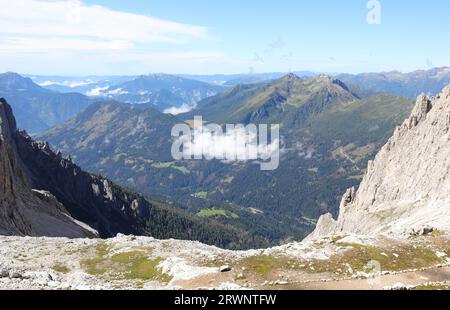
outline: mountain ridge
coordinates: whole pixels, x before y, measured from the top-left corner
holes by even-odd
[[[354,75],[350,74],[338,74],[336,77],[347,83],[355,85],[374,92],[386,92],[414,99],[422,93],[424,93],[430,96],[439,92],[448,84],[450,83],[450,67],[439,67],[426,70],[418,70],[406,73],[397,71],[374,73],[363,73]]]
[[[25,132],[17,131],[12,110],[5,100],[0,100],[0,116],[1,130],[0,149],[2,156],[0,160],[0,177],[2,181],[0,192],[0,231],[6,234],[40,236],[91,237],[98,236],[105,238],[114,236],[118,233],[149,235],[159,238],[174,238],[199,240],[209,244],[232,248],[247,247],[257,241],[243,232],[214,222],[196,218],[180,210],[175,209],[161,202],[152,201],[142,195],[123,189],[104,177],[87,173],[73,163],[71,158],[63,158],[61,153],[54,153],[47,142],[36,142]]]
[[[0,74],[0,97],[6,98],[13,108],[17,119],[18,126],[30,132],[36,132],[41,131],[62,123],[75,115],[89,105],[91,102],[89,98],[79,93],[67,93],[63,94],[48,90],[36,84],[29,78],[25,78],[18,74],[9,72],[9,73]]]
[[[303,79],[291,73],[284,76],[279,79],[256,84],[238,85],[216,96],[208,98],[198,103],[197,108],[185,115],[180,116],[185,118],[191,117],[195,114],[201,114],[206,121],[223,123],[225,118],[226,122],[246,123],[266,121],[271,122],[280,121],[279,117],[283,118],[292,117],[292,115],[286,116],[291,109],[303,109],[303,111],[294,111],[302,120],[312,113],[316,113],[327,107],[329,103],[335,103],[338,101],[346,101],[358,98],[344,83],[334,78],[326,76],[321,76]],[[277,117],[271,117],[271,114],[277,114]]]
[[[163,112],[172,108],[191,108],[195,106],[197,102],[203,99],[216,94],[226,89],[218,85],[214,85],[196,80],[192,80],[177,76],[165,74],[151,74],[138,76],[134,79],[110,86],[106,89],[100,91],[99,95],[107,98],[132,104],[143,104],[150,106]]]

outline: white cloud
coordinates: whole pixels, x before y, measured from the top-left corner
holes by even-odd
[[[9,35],[0,37],[1,54],[20,53],[33,53],[63,50],[72,51],[103,51],[108,50],[112,51],[129,50],[133,48],[133,43],[126,41],[110,41],[79,38],[71,38],[39,37],[16,36],[14,37]]]
[[[71,88],[73,88],[87,86],[94,83],[94,82],[89,80],[85,81],[72,81],[56,82],[48,80],[41,83],[38,83],[39,86],[45,87],[54,85],[65,86]]]
[[[178,115],[179,114],[186,113],[192,110],[195,107],[185,104],[181,105],[183,106],[177,107],[172,107],[168,109],[165,109],[164,112],[166,114]]]
[[[258,137],[257,133],[248,131],[247,128],[239,127],[232,129],[228,129],[225,134],[221,134],[217,135],[207,130],[203,127],[201,131],[196,130],[193,135],[193,139],[185,143],[186,153],[196,156],[204,156],[208,158],[225,159],[225,162],[231,163],[235,161],[245,161],[261,159],[267,159],[280,152],[280,140],[276,139],[268,144],[258,144]]]
[[[109,87],[110,86],[106,86],[104,87],[98,87],[94,88],[89,91],[85,92],[86,96],[94,97],[98,97],[103,95],[103,91],[107,90]]]
[[[94,88],[87,92],[86,93],[87,96],[96,97],[100,96],[105,97],[110,97],[129,94],[129,92],[120,88],[109,90],[110,86],[100,87],[101,86]]]
[[[145,72],[165,72],[169,73],[194,72],[199,68],[208,68],[224,62],[223,52],[192,50],[197,42],[212,41],[208,28],[165,20],[154,17],[113,10],[97,5],[89,5],[79,1],[71,0],[0,0],[0,71],[30,72],[38,74],[77,75],[95,74],[99,75],[118,74],[141,74]]]
[[[121,88],[116,88],[118,89],[111,90],[106,93],[106,95],[110,96],[123,95],[128,94],[129,92],[125,90],[124,90]]]
[[[182,43],[194,38],[207,39],[207,28],[173,22],[148,16],[116,11],[97,5],[86,5],[79,1],[69,0],[50,1],[36,0],[0,0],[0,32],[11,34],[21,37],[49,37],[54,40],[61,38],[79,40],[79,38],[92,38],[102,40],[104,44],[110,44],[114,45],[118,42],[122,45],[127,46],[134,43]]]
[[[38,83],[39,86],[45,87],[53,85],[59,85],[59,83],[51,81],[44,81],[46,82]]]

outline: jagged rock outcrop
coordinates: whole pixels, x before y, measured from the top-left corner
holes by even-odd
[[[425,227],[430,227],[441,230],[450,230],[450,84],[438,96],[430,98],[424,95],[419,96],[411,116],[395,131],[393,136],[377,155],[374,161],[369,162],[367,173],[362,182],[358,191],[350,190],[343,197],[340,208],[340,214],[337,221],[331,219],[331,215],[326,215],[319,220],[316,230],[309,238],[313,238],[329,234],[346,233],[371,234],[387,233],[402,234]]]
[[[95,232],[72,218],[62,204],[57,201],[56,198],[49,193],[44,195],[40,192],[32,191],[26,171],[26,167],[18,154],[16,140],[16,123],[11,108],[4,99],[0,99],[0,234],[11,235],[52,236],[83,237],[95,236]]]

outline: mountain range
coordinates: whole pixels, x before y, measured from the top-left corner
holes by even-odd
[[[208,289],[337,290],[448,290],[450,277],[449,192],[450,85],[435,97],[420,96],[408,117],[396,127],[391,137],[368,166],[359,189],[351,188],[342,196],[339,218],[335,221],[330,213],[321,217],[314,232],[305,240],[259,250],[229,251],[195,242],[176,240],[160,240],[153,238],[120,234],[107,240],[87,239],[0,237],[2,273],[2,288],[7,289],[155,289]],[[17,134],[26,138],[23,133],[13,132],[14,124],[10,107],[2,100],[0,107],[0,174],[3,185],[0,189],[0,227],[20,228],[24,217],[17,219],[16,215],[33,215],[34,223],[42,221],[41,229],[48,229],[55,223],[68,235],[68,223],[74,224],[70,217],[54,216],[64,214],[62,208],[50,215],[55,222],[49,221],[48,202],[55,202],[50,193],[34,190],[35,196],[27,193],[24,176],[29,174],[21,167],[22,161],[15,155],[24,153],[20,146],[16,152]],[[37,143],[39,147],[36,158],[41,159],[40,151],[48,150],[46,143]],[[117,193],[116,189],[102,193],[107,201]],[[34,203],[38,204],[35,213],[25,213]],[[71,175],[65,175],[66,183],[71,184]],[[45,175],[35,174],[36,179],[45,179]],[[23,234],[13,231],[9,234]]]
[[[62,123],[77,114],[91,103],[88,97],[78,93],[59,93],[44,88],[34,83],[30,78],[26,78],[14,73],[5,73],[0,75],[0,97],[6,98],[11,104],[17,117],[18,126],[30,132],[36,132],[41,131]]]
[[[394,129],[411,111],[412,103],[407,99],[386,94],[359,94],[356,87],[348,86],[339,80],[325,76],[303,79],[291,74],[274,81],[236,86],[222,93],[199,102],[195,111],[177,117],[163,114],[153,109],[140,109],[136,106],[114,102],[94,104],[69,122],[43,133],[39,138],[46,140],[63,153],[72,155],[74,160],[85,169],[101,173],[122,184],[148,194],[161,196],[177,202],[180,207],[200,217],[211,217],[227,225],[232,225],[275,243],[291,238],[299,240],[307,235],[314,227],[315,219],[325,212],[337,213],[336,205],[342,192],[348,187],[358,184],[364,171],[366,160],[371,159],[392,133]],[[202,115],[204,120],[224,123],[279,123],[284,143],[280,168],[272,172],[261,172],[257,166],[249,162],[226,163],[219,161],[175,161],[171,159],[170,150],[172,141],[170,128],[175,124],[190,120],[193,115]]]
[[[398,71],[385,72],[381,73],[366,73],[354,75],[348,74],[343,74],[337,75],[337,78],[349,84],[352,84],[373,92],[385,92],[414,99],[422,93],[432,95],[440,92],[444,87],[450,83],[450,67],[442,67],[440,68],[434,68],[427,70],[419,70],[407,73],[403,73]]]
[[[216,94],[224,90],[224,87],[203,82],[165,74],[155,74],[151,75],[140,76],[128,81],[99,89],[97,96],[133,104],[144,104],[159,110],[174,114],[187,111],[196,105],[197,102],[203,99]]]
[[[10,105],[2,98],[0,102],[0,223],[0,233],[6,235],[50,236],[61,237],[113,237],[118,233],[148,235],[160,238],[172,238],[202,240],[203,242],[224,247],[239,248],[258,245],[258,239],[242,231],[190,215],[161,202],[155,201],[129,190],[122,188],[103,176],[87,173],[73,163],[71,158],[63,158],[61,154],[53,152],[47,143],[35,141],[24,132],[16,130],[16,122]]]
[[[0,74],[0,95],[8,100],[13,108],[16,116],[19,127],[33,133],[42,131],[60,124],[75,116],[93,102],[109,100],[117,100],[138,105],[141,110],[150,107],[166,113],[176,114],[186,112],[193,108],[200,100],[224,90],[224,87],[193,80],[184,79],[180,77],[160,74],[136,77],[125,76],[109,77],[88,77],[80,79],[64,77],[44,77],[38,76],[24,77],[15,73]]]
[[[74,77],[68,76],[51,76],[29,75],[22,75],[31,79],[32,81],[40,86],[50,90],[62,93],[70,93],[75,92],[87,95],[95,95],[101,90],[113,85],[120,84],[135,79],[135,76],[78,76]]]
[[[160,111],[173,114],[185,113],[195,107],[200,100],[228,90],[226,94],[239,88],[251,88],[256,85],[269,85],[282,77],[282,73],[228,75],[176,75],[157,74],[142,76],[98,76],[78,77],[34,76],[28,75],[28,79],[13,73],[0,74],[0,95],[9,100],[15,112],[19,127],[23,128],[30,132],[38,132],[60,124],[77,114],[93,101],[104,100],[117,100],[141,105],[140,108],[152,107]],[[446,67],[403,73],[395,71],[382,73],[346,74],[334,74],[334,79],[344,82],[356,96],[362,98],[378,93],[388,93],[413,99],[423,92],[427,94],[436,93],[445,85],[450,82],[450,69]],[[320,74],[311,72],[297,72],[302,77],[322,76]],[[206,101],[201,109],[207,112],[205,108]]]

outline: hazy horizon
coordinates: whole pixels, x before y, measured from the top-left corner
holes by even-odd
[[[225,73],[220,72],[208,74],[182,73],[153,72],[145,72],[134,74],[107,74],[103,75],[89,74],[63,74],[37,74],[26,72],[18,72],[13,70],[5,71],[1,71],[0,74],[11,73],[15,73],[27,77],[58,77],[62,78],[66,77],[75,78],[86,78],[93,77],[91,78],[118,77],[132,77],[136,76],[159,75],[186,76],[186,77],[193,76],[191,77],[202,76],[245,76],[260,75],[281,74],[286,75],[292,73],[310,73],[316,75],[328,75],[332,76],[344,74],[356,75],[361,74],[377,74],[398,72],[402,74],[408,74],[421,71],[427,71],[437,69],[450,69],[450,65],[445,67],[445,66],[440,66],[421,69],[413,69],[409,71],[402,71],[393,69],[384,71],[364,71],[352,73],[353,72],[324,72],[304,70],[283,71],[261,72],[247,72]]]

